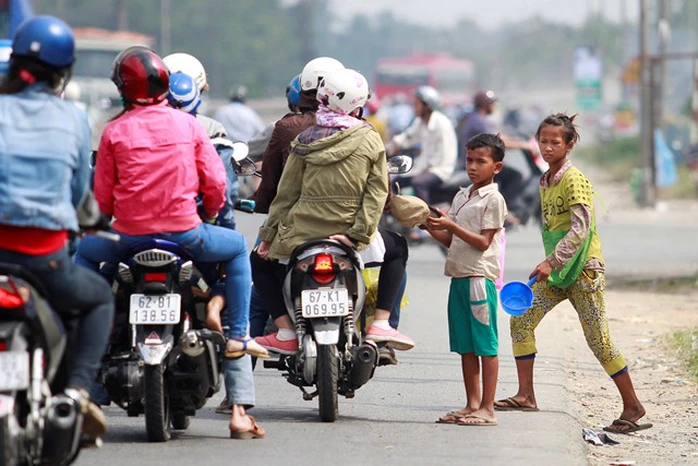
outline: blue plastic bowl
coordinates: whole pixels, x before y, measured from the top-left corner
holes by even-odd
[[[516,282],[507,283],[500,291],[500,300],[504,311],[511,315],[516,316],[523,314],[531,307],[533,300],[534,294],[531,287],[537,280],[537,276],[534,276],[528,283]]]

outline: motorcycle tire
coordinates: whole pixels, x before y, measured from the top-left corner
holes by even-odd
[[[332,345],[318,345],[317,368],[317,386],[320,418],[322,422],[335,422],[338,417],[338,374],[339,364],[337,348],[334,344]]]
[[[169,440],[171,435],[170,424],[170,411],[169,400],[166,394],[166,389],[164,377],[164,369],[161,363],[158,365],[145,365],[143,382],[145,389],[145,395],[144,406],[147,438],[149,442],[165,442]]]
[[[177,412],[172,414],[172,428],[176,430],[185,430],[189,428],[191,418],[185,414]]]
[[[15,466],[19,464],[19,461],[17,449],[16,440],[11,438],[9,424],[9,418],[5,416],[0,422],[0,466]],[[11,412],[8,416],[12,416]]]

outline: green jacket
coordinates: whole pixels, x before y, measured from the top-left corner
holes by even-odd
[[[385,149],[379,135],[371,127],[360,125],[336,133],[326,138],[316,140],[308,144],[302,144],[297,137],[290,145],[290,154],[278,187],[278,192],[270,207],[269,215],[265,224],[260,230],[260,239],[271,242],[270,257],[277,259],[290,256],[294,248],[310,240],[326,238],[333,234],[343,233],[358,242],[360,248],[369,243],[376,231],[388,193],[388,182]]]

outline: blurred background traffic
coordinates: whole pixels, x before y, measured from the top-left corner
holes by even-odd
[[[334,57],[368,76],[374,96],[367,110],[384,128],[386,137],[401,131],[411,122],[413,92],[418,86],[431,85],[441,92],[444,112],[458,125],[472,110],[473,96],[480,89],[494,90],[498,98],[491,122],[505,133],[530,138],[542,117],[552,111],[580,112],[583,144],[579,155],[606,169],[618,182],[627,183],[637,203],[650,206],[663,197],[697,197],[698,187],[698,53],[698,2],[691,0],[550,0],[467,2],[456,0],[375,0],[370,3],[350,0],[51,0],[0,0],[3,20],[0,25],[4,38],[10,38],[13,26],[29,13],[57,15],[74,27],[78,52],[72,80],[64,95],[86,109],[93,127],[95,147],[105,121],[122,107],[109,77],[112,61],[127,45],[146,44],[163,56],[173,52],[189,52],[205,64],[210,88],[202,112],[211,115],[244,85],[246,102],[268,122],[279,118],[286,110],[284,87],[309,59],[323,55]]]

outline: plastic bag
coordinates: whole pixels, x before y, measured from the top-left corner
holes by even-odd
[[[364,306],[364,310],[366,317],[366,324],[368,328],[374,319],[377,299],[379,278],[381,267],[367,267],[362,270],[362,274],[366,289],[366,294]],[[400,305],[401,309],[405,307],[409,302],[406,291],[403,295]],[[360,318],[359,320],[359,328],[360,326]]]

